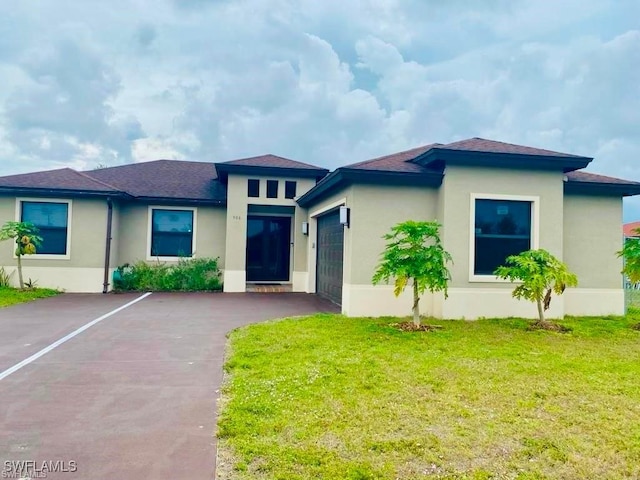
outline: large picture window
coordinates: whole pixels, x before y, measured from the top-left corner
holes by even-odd
[[[154,208],[150,210],[152,215],[151,228],[151,250],[150,255],[156,257],[191,257],[193,253],[194,210],[179,210]]]
[[[533,202],[527,201],[492,199],[475,199],[474,256],[474,267],[473,274],[478,275],[493,275],[496,268],[504,263],[506,258],[511,255],[515,255],[532,248],[532,214]]]
[[[20,205],[21,209],[20,215],[21,221],[31,223],[37,227],[42,238],[42,243],[37,249],[37,254],[42,255],[67,255],[68,233],[68,222],[69,204],[60,202],[22,201]]]

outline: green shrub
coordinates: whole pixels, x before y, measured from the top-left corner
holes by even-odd
[[[11,287],[11,274],[7,273],[4,267],[0,267],[0,288],[7,288]]]
[[[131,290],[142,291],[214,291],[222,289],[221,274],[218,264],[218,258],[199,258],[197,259],[182,259],[176,264],[169,265],[165,263],[150,264],[140,261],[133,265],[126,264],[118,268],[114,278],[114,286],[116,290],[127,291]]]

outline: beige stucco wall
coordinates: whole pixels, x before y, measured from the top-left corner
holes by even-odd
[[[103,288],[103,274],[106,239],[107,206],[106,199],[97,199],[59,198],[53,199],[28,197],[28,199],[39,201],[71,201],[71,216],[69,225],[70,245],[67,258],[46,259],[35,256],[23,256],[23,269],[25,279],[31,278],[37,281],[37,286],[55,288],[75,292],[101,292]],[[0,265],[10,272],[15,270],[16,261],[13,255],[14,247],[12,241],[0,242]],[[0,197],[0,223],[10,220],[16,220],[16,197]],[[12,280],[17,283],[17,274],[12,274]]]
[[[433,221],[437,218],[438,192],[435,188],[412,186],[354,185],[352,191],[351,225],[349,229],[352,235],[351,251],[355,253],[349,264],[349,271],[346,276],[343,294],[343,309],[346,314],[354,316],[409,315],[413,302],[411,288],[407,288],[403,294],[396,298],[393,292],[393,284],[372,285],[372,278],[386,244],[382,237],[395,225],[408,220],[423,221]],[[420,307],[423,313],[432,315],[432,296],[427,293],[421,299]]]
[[[114,230],[114,235],[117,239],[118,246],[117,253],[117,265],[122,265],[126,263],[134,263],[138,261],[154,261],[149,255],[149,245],[150,227],[149,218],[150,212],[149,207],[160,208],[183,208],[188,209],[195,208],[195,228],[194,257],[220,257],[220,266],[224,269],[226,225],[226,212],[223,207],[203,206],[191,206],[165,205],[158,203],[149,204],[131,203],[125,203],[118,206],[118,228]]]
[[[371,284],[371,279],[387,242],[382,237],[389,232],[392,226],[408,220],[423,221],[432,221],[436,219],[437,213],[437,192],[436,188],[404,186],[363,185],[354,185],[352,189],[353,195],[350,229],[353,233],[352,248],[357,253],[358,259],[352,266],[350,284]]]
[[[372,185],[352,185],[339,190],[308,209],[310,220],[310,243],[308,248],[309,272],[308,292],[316,292],[316,261],[317,217],[341,205],[347,206],[351,210],[350,227],[344,229],[344,248],[342,313],[350,316],[404,315],[409,314],[411,307],[411,293],[407,292],[398,298],[394,297],[392,285],[372,285],[371,279],[385,246],[385,241],[382,237],[393,225],[406,220],[434,220],[436,216],[436,203],[437,193],[435,189],[419,187]],[[421,304],[426,313],[431,307],[431,296],[426,294]]]
[[[471,230],[473,226],[470,216],[471,202],[471,194],[491,194],[534,197],[539,197],[539,248],[544,248],[561,259],[563,254],[563,173],[553,172],[458,166],[449,166],[446,170],[441,190],[443,235],[445,247],[453,257],[454,263],[451,269],[452,277],[451,287],[481,288],[485,282],[469,281]],[[500,284],[491,286],[500,288]],[[503,286],[511,288],[509,284]]]
[[[451,269],[452,278],[449,290],[449,297],[446,301],[440,295],[435,302],[434,310],[436,315],[445,318],[466,318],[519,316],[524,317],[535,315],[536,311],[529,302],[513,300],[511,296],[513,284],[492,278],[476,279],[470,271],[471,257],[471,236],[474,225],[471,215],[471,204],[472,194],[538,197],[538,225],[533,225],[532,237],[534,237],[532,248],[536,248],[535,236],[538,240],[537,248],[544,248],[561,259],[563,255],[563,174],[559,172],[461,166],[447,166],[440,194],[439,220],[443,225],[443,244],[453,258]],[[564,315],[563,299],[554,299],[548,317],[558,317]]]
[[[564,227],[564,260],[578,277],[579,284],[577,289],[568,289],[565,293],[565,313],[572,315],[603,315],[624,313],[624,295],[621,272],[622,260],[615,255],[622,247],[622,199],[614,197],[575,195],[566,195],[564,201],[565,222]]]
[[[292,243],[291,280],[295,291],[304,291],[304,283],[306,283],[306,263],[307,237],[301,233],[302,222],[307,220],[305,210],[299,207],[294,200],[285,198],[285,181],[297,181],[296,196],[301,196],[313,187],[316,183],[314,179],[250,175],[241,175],[231,174],[228,176],[227,195],[226,231],[226,254],[224,280],[224,289],[228,292],[243,292],[246,288],[246,246],[248,205],[279,206],[296,207],[292,224]],[[260,196],[255,198],[247,195],[248,179],[260,179]],[[266,198],[266,180],[278,180],[278,198]]]
[[[586,288],[620,288],[622,284],[622,260],[615,255],[622,247],[622,199],[618,197],[567,195],[564,199],[564,260],[570,268],[579,277],[579,286]]]
[[[481,194],[533,197],[537,200],[537,246],[548,250],[559,258],[563,258],[563,174],[559,172],[534,171],[454,166],[449,166],[441,188],[355,185],[310,208],[309,213],[343,196],[351,210],[351,227],[345,231],[345,263],[343,299],[343,313],[350,315],[406,315],[410,313],[411,299],[408,291],[397,299],[393,296],[392,287],[383,285],[372,286],[371,278],[385,245],[382,236],[394,225],[405,220],[438,220],[443,226],[442,234],[443,244],[455,261],[450,267],[452,275],[448,301],[441,295],[424,294],[420,307],[424,313],[447,318],[476,318],[484,316],[530,316],[536,313],[528,302],[520,302],[511,298],[512,284],[505,282],[497,282],[493,279],[479,279],[470,274],[471,236],[473,226],[470,218],[472,194]],[[564,311],[563,299],[555,299],[549,312],[550,317],[562,316]],[[314,266],[309,265],[310,285],[313,286]]]

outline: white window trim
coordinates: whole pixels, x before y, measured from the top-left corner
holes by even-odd
[[[147,261],[152,261],[156,260],[165,261],[179,261],[180,259],[186,257],[170,256],[157,256],[151,255],[152,233],[152,211],[155,209],[181,211],[193,211],[192,251],[192,256],[187,258],[196,258],[197,246],[197,207],[164,206],[162,205],[148,205],[148,211],[147,245],[146,247]]]
[[[475,257],[475,208],[476,200],[498,200],[531,202],[532,206],[531,213],[531,249],[539,249],[539,214],[540,196],[512,195],[496,194],[470,193],[470,199],[469,241],[469,282],[500,283],[512,283],[507,280],[501,279],[493,275],[476,275],[474,271]]]
[[[66,254],[38,254],[26,255],[22,258],[28,259],[49,260],[70,260],[71,258],[72,217],[73,219],[72,208],[73,201],[70,199],[31,197],[17,197],[15,207],[15,220],[19,222],[22,221],[21,216],[21,206],[22,202],[55,203],[62,203],[67,204],[68,208],[67,215],[67,229],[66,250]],[[14,249],[13,258],[17,258]]]

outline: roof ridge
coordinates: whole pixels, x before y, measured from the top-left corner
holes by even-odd
[[[265,153],[267,154],[257,155],[246,157],[229,160],[222,162],[215,162],[215,164],[233,164],[239,162],[250,160],[262,159],[267,158],[274,158],[290,162],[313,169],[320,170],[328,170],[325,168],[321,167],[309,163],[303,162],[282,156],[270,153]]]
[[[380,156],[370,159],[346,165],[339,168],[348,168],[360,166],[391,157],[406,154],[413,151],[418,150],[425,148],[426,150],[415,156],[417,157],[423,154],[435,146],[443,145],[438,143],[429,144],[412,148],[398,152],[384,155]],[[404,162],[408,162],[413,159],[408,159]]]
[[[62,168],[57,168],[49,170],[42,170],[34,172],[14,173],[15,174],[4,175],[0,176],[0,178],[8,178],[22,176],[37,174],[54,172],[65,171],[65,170],[74,171],[74,170],[69,167],[60,167]]]
[[[117,192],[126,193],[127,193],[108,183],[97,179],[84,172],[77,171],[73,169],[69,169],[75,173],[96,183],[107,187]]]
[[[486,142],[493,144],[498,144],[519,149],[533,150],[551,156],[587,158],[591,158],[585,156],[561,152],[556,151],[543,148],[526,145],[522,145],[514,143],[480,137],[472,137],[441,145],[441,148],[446,149],[458,146],[467,142],[475,141]],[[460,150],[474,151],[471,146],[469,149],[460,148]],[[507,152],[501,152],[498,151],[490,153],[509,153]],[[529,155],[536,155],[534,152]]]

